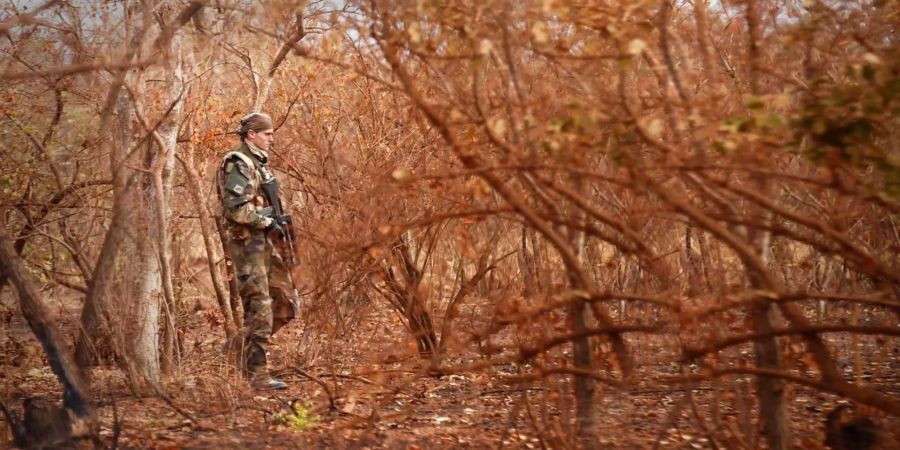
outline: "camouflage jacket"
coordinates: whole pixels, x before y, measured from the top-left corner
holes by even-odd
[[[274,176],[267,166],[267,155],[262,151],[252,147],[246,143],[242,143],[240,147],[226,154],[220,170],[222,208],[226,231],[231,239],[240,240],[245,239],[255,232],[260,232],[270,224],[272,219],[259,213],[261,209],[269,205],[261,189],[261,184]]]

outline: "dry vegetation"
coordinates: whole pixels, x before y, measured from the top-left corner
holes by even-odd
[[[351,0],[36,2],[13,0],[0,4],[0,255],[3,332],[0,399],[9,409],[65,399],[65,428],[38,433],[8,427],[0,439],[36,448],[74,433],[81,447],[326,448],[536,447],[547,448],[824,448],[826,416],[840,400],[854,405],[831,416],[828,446],[865,449],[858,436],[872,437],[874,448],[891,448],[900,413],[900,44],[900,2],[895,0],[579,1],[449,0],[445,1]],[[273,160],[298,228],[303,315],[274,340],[274,365],[292,386],[286,394],[252,393],[221,352],[226,337],[240,332],[240,306],[221,244],[214,174],[224,152],[237,144],[234,126],[250,110],[268,111],[278,123]]]

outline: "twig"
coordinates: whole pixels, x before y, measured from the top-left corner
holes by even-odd
[[[113,434],[112,439],[111,450],[115,450],[118,448],[118,444],[122,429],[122,423],[119,418],[117,404],[114,394],[110,394],[111,404],[112,402],[113,426]]]
[[[354,380],[362,382],[369,385],[378,385],[375,382],[366,378],[358,376],[344,374],[330,373],[323,373],[318,375],[320,377],[327,377],[342,378]]]
[[[324,389],[329,401],[329,409],[333,411],[337,410],[335,403],[335,399],[333,394],[327,383],[326,383],[318,377],[310,373],[299,367],[292,368],[298,373],[308,378],[318,384]]]
[[[767,337],[800,334],[814,334],[840,332],[846,332],[856,334],[881,335],[892,336],[900,336],[900,328],[892,327],[868,327],[849,325],[819,325],[821,326],[799,327],[795,327],[776,329],[766,332],[752,333],[730,337],[718,342],[713,343],[703,348],[686,349],[684,359],[685,361],[694,359],[704,355],[736,345],[751,341],[755,341]]]
[[[661,444],[661,442],[667,431],[671,426],[675,424],[682,411],[688,403],[689,397],[685,394],[674,407],[673,407],[659,431],[654,442],[653,450],[657,450]]]

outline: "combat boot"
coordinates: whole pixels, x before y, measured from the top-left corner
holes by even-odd
[[[288,388],[288,384],[279,379],[272,377],[265,368],[259,370],[253,371],[250,376],[250,384],[253,389],[264,390],[283,390]]]

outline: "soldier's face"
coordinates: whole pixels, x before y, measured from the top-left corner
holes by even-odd
[[[252,144],[261,150],[268,151],[270,146],[274,140],[274,129],[267,129],[269,130],[257,131],[259,132],[250,130],[247,135],[247,140]]]

